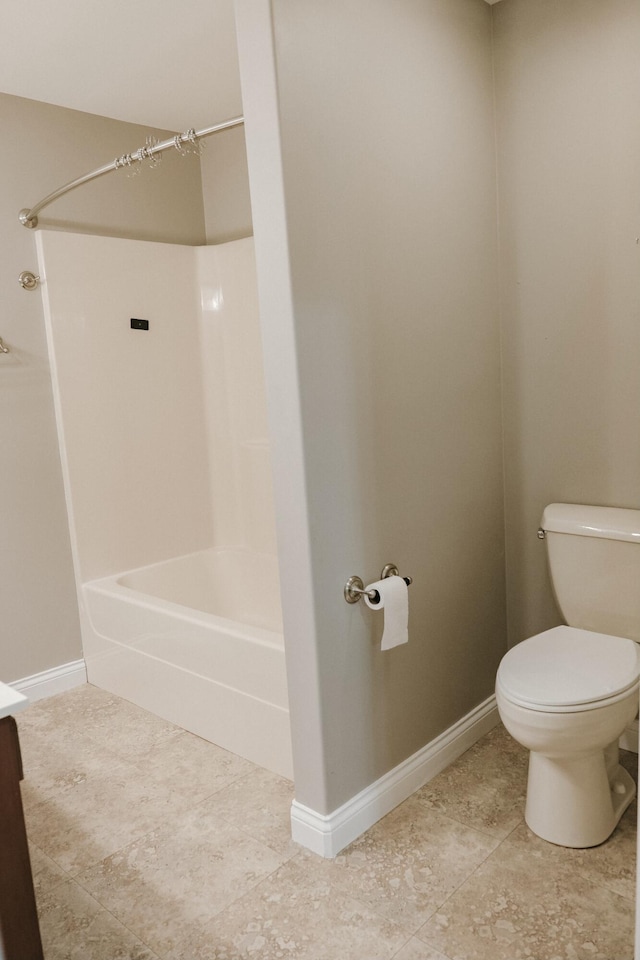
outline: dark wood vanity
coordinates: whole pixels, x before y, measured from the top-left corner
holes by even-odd
[[[26,704],[26,698],[0,683],[0,960],[44,960],[38,921],[20,787],[23,774],[17,724],[12,714]]]

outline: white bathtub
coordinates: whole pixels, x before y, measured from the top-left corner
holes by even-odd
[[[292,778],[288,704],[279,594],[277,563],[274,557],[241,549],[211,549],[86,583],[82,587],[81,613],[85,656],[90,682],[119,695],[208,740],[287,777]]]

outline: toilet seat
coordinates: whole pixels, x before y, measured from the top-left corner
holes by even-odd
[[[596,633],[568,626],[559,626],[532,637],[515,646],[505,655],[498,670],[497,685],[501,694],[513,703],[526,709],[550,713],[569,713],[604,707],[626,697],[638,684],[640,672],[640,649],[634,641],[624,638]]]

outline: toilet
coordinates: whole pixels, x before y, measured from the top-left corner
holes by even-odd
[[[608,838],[635,795],[635,783],[618,761],[618,738],[638,713],[640,656],[640,510],[556,503],[545,507],[539,536],[546,541],[550,571],[558,603],[566,623],[520,642],[503,657],[497,673],[496,694],[498,711],[508,732],[530,751],[525,820],[532,831],[543,839],[562,846],[580,848],[598,845]]]

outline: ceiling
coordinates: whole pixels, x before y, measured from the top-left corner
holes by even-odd
[[[233,6],[233,0],[183,0],[179,3],[159,0],[22,0],[18,3],[0,0],[0,91],[105,116],[177,132],[207,126],[242,113]]]
[[[158,0],[20,0],[20,4],[0,0],[0,92],[59,105],[100,115],[177,132],[211,125],[242,113],[233,6],[233,0],[183,0],[179,3]]]

